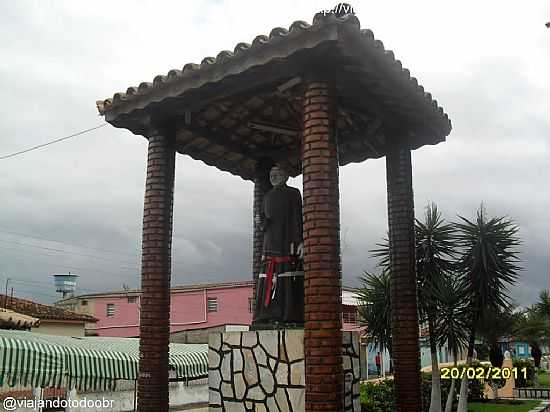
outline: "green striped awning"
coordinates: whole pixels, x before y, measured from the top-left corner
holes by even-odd
[[[139,338],[86,337],[78,338],[40,334],[32,332],[0,330],[0,381],[13,386],[18,383],[26,386],[43,387],[50,386],[76,388],[83,390],[114,389],[117,380],[136,380],[138,375],[139,355]],[[208,372],[208,346],[199,344],[170,344],[169,366],[178,378],[191,379],[206,376]]]
[[[64,375],[64,360],[57,345],[52,345],[39,339],[34,336],[28,339],[19,339],[16,337],[21,332],[0,330],[0,381],[4,384],[14,386],[18,383],[25,386],[42,387],[48,387],[50,386],[59,387]]]

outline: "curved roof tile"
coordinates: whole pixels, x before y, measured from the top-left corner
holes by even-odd
[[[89,322],[98,322],[95,317],[70,311],[59,307],[42,304],[32,301],[0,294],[0,300],[5,303],[5,308],[30,316],[43,320],[63,320]]]
[[[381,53],[403,78],[411,83],[412,89],[416,88],[418,93],[432,104],[443,117],[448,120],[447,115],[432,97],[430,93],[426,93],[415,77],[411,77],[408,69],[402,67],[401,61],[395,59],[393,51],[384,49],[383,42],[375,38],[373,32],[369,29],[360,29],[360,20],[353,14],[342,15],[317,13],[314,17],[312,25],[300,20],[292,22],[288,30],[280,27],[273,28],[268,36],[264,35],[259,35],[255,37],[251,44],[241,42],[236,45],[233,52],[225,50],[220,52],[216,57],[206,57],[202,60],[200,65],[193,63],[186,63],[181,71],[174,69],[169,71],[167,76],[161,75],[156,76],[152,83],[144,82],[137,87],[129,87],[126,93],[116,93],[113,97],[96,102],[99,111],[102,116],[116,106],[123,105],[129,96],[145,95],[151,92],[153,88],[160,87],[165,83],[179,80],[201,70],[206,70],[218,64],[222,64],[233,59],[238,58],[270,43],[275,42],[292,34],[312,30],[316,30],[319,26],[329,24],[344,24],[359,31],[361,35],[375,51]]]

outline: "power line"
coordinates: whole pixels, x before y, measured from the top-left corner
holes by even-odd
[[[22,287],[15,285],[14,288],[14,292],[18,290],[27,291],[25,292],[40,294],[46,296],[52,297],[59,298],[59,295],[50,294],[43,292],[44,285],[53,286],[53,283],[39,281],[25,280],[21,280],[10,278],[9,279],[10,284],[15,283],[19,283],[25,285]],[[89,289],[76,286],[76,292],[99,293],[105,293],[105,290]],[[39,292],[34,290],[34,288],[41,288],[42,291]],[[1,280],[4,282],[5,278]],[[2,294],[1,290],[0,294]]]
[[[29,263],[28,260],[30,259],[44,263],[49,265],[53,268],[69,269],[70,271],[76,270],[80,275],[89,273],[90,277],[97,273],[101,273],[127,281],[133,279],[138,275],[139,271],[134,271],[134,273],[116,273],[94,268],[80,267],[77,266],[63,265],[52,262],[37,259],[33,256],[22,258],[10,256],[9,259],[12,260],[16,260],[22,262]]]
[[[120,260],[94,255],[83,254],[75,252],[67,251],[63,249],[50,248],[11,240],[6,240],[0,239],[0,242],[17,244],[22,246],[33,247],[52,251],[60,253],[65,253],[80,256],[88,257],[127,264],[132,264],[135,262],[124,260]],[[129,257],[133,256],[122,252],[117,252],[111,251],[88,247],[74,245],[66,242],[31,236],[25,236],[32,239],[55,242],[64,244],[68,246],[85,248],[112,253],[115,254],[120,253],[125,254]],[[183,264],[185,263],[176,256],[172,256],[172,262],[176,264]],[[119,268],[133,271],[138,270],[135,268],[123,266]],[[134,255],[135,259],[140,262],[142,256],[138,255]],[[0,233],[11,233],[15,234],[17,232],[11,232],[0,230]],[[56,255],[43,254],[45,255],[54,257]]]
[[[107,125],[107,123],[102,124],[95,127],[78,132],[71,135],[59,138],[40,145],[34,146],[30,148],[6,155],[0,157],[0,160],[3,160],[9,158],[41,148],[56,143],[84,134],[103,127]]]
[[[46,293],[42,291],[36,291],[32,289],[21,288],[17,287],[16,289],[15,285],[13,288],[14,292],[14,297],[17,297],[15,293],[21,291],[26,293],[33,294],[41,295],[54,298],[59,298],[59,296],[57,295]],[[4,295],[4,291],[3,290],[0,294]],[[10,279],[10,284],[12,281],[12,279]],[[10,292],[8,292],[8,297],[10,294]]]
[[[115,254],[121,254],[133,257],[135,257],[135,254],[119,251],[115,251],[107,249],[97,248],[75,244],[49,238],[34,236],[18,232],[9,231],[3,229],[5,228],[0,228],[0,233],[3,233],[32,239],[53,242],[63,244],[69,246],[85,249],[93,250]]]
[[[111,259],[99,256],[68,251],[67,250],[47,247],[36,245],[21,242],[13,241],[9,241],[0,239],[0,242],[4,243],[21,245],[22,246],[32,247],[45,250],[72,255],[85,257],[89,257],[102,260],[108,261],[112,261],[121,263],[132,264],[133,262],[117,260],[115,259]],[[120,267],[132,270],[137,270],[137,267],[133,268],[122,266]]]
[[[52,257],[58,259],[61,257],[59,255],[46,253],[39,251],[33,251],[33,255],[29,256],[27,251],[21,250],[16,248],[18,247],[4,246],[0,246],[0,250],[8,250],[17,253],[25,254],[25,258],[17,257],[10,255],[9,258],[26,262],[29,259],[36,259],[35,255],[39,255],[47,257]],[[57,263],[42,259],[41,261],[53,265],[70,269],[82,270],[99,271],[109,274],[113,274],[113,272],[107,272],[102,270],[96,269],[92,269],[80,267],[66,265],[62,265]],[[134,268],[118,267],[113,267],[116,269],[122,271],[129,271],[134,274],[140,270]]]
[[[44,287],[40,285],[47,285],[51,287],[54,286],[54,282],[39,281],[27,280],[21,280],[10,278],[10,283],[20,283],[32,285],[36,285],[33,287]],[[77,286],[76,289],[79,290],[90,292],[97,292],[97,290],[95,290],[84,288]]]

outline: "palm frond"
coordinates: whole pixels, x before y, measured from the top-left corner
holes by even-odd
[[[376,275],[364,271],[364,276],[360,278],[361,284],[358,295],[359,304],[358,309],[359,320],[361,324],[366,325],[367,329],[367,337],[376,345],[383,349],[388,349],[391,355],[392,349],[391,320],[390,281],[389,271],[385,270]]]
[[[457,265],[457,269],[463,278],[472,302],[472,309],[478,314],[486,310],[502,310],[511,304],[508,287],[516,281],[520,272],[518,247],[520,243],[517,226],[512,220],[505,217],[498,217],[487,219],[483,206],[478,210],[476,222],[473,222],[459,215],[460,221],[454,224],[456,231],[456,239],[462,250],[462,254]]]
[[[470,318],[469,313],[468,301],[464,292],[464,289],[459,277],[448,275],[442,279],[436,291],[436,295],[439,303],[435,326],[435,332],[438,344],[442,346],[446,344],[455,358],[460,350],[466,346],[468,341],[468,322]]]

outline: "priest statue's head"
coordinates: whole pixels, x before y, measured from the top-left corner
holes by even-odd
[[[289,176],[288,172],[286,170],[282,165],[278,164],[277,164],[271,168],[269,176],[270,180],[270,184],[271,183],[273,187],[277,187],[284,186],[288,180]]]

